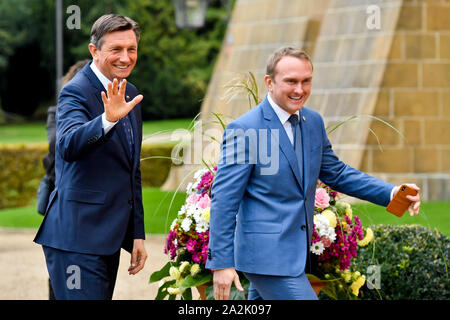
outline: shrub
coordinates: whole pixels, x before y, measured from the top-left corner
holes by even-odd
[[[32,204],[36,196],[36,192],[40,182],[45,173],[42,163],[42,159],[48,151],[48,147],[47,143],[37,144],[0,145],[0,209],[14,207],[26,206]],[[141,161],[142,187],[157,187],[163,184],[169,173],[171,166],[171,160],[166,158],[170,157],[172,145],[143,145],[141,153],[141,159],[152,158]]]
[[[0,208],[15,207],[24,206],[30,204],[31,200],[35,198],[37,189],[42,178],[45,172],[42,163],[42,159],[48,151],[48,147],[46,144],[32,145],[22,145],[6,145],[0,146]]]
[[[366,247],[360,248],[354,266],[358,270],[368,270],[369,266],[379,266],[379,290],[368,288],[367,283],[361,290],[362,299],[384,299],[388,300],[409,299],[450,299],[450,282],[448,271],[450,248],[450,239],[437,231],[417,225],[392,226],[388,225],[377,225],[372,227],[374,234],[374,241]],[[365,274],[375,287],[377,282],[370,278],[377,274]]]

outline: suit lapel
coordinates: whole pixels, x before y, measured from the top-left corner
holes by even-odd
[[[271,131],[273,133],[273,130],[277,130],[279,133],[279,141],[275,141],[279,144],[281,150],[286,157],[302,192],[303,190],[303,186],[301,180],[297,157],[290,141],[278,117],[270,105],[266,97],[262,105],[262,108],[267,125]],[[275,135],[271,134],[271,138],[277,140]]]
[[[133,164],[134,168],[136,166],[138,158],[138,148],[140,148],[139,143],[137,127],[138,128],[137,124],[136,113],[135,108],[134,107],[129,113],[133,136],[134,145]],[[125,96],[125,100],[128,102],[134,99],[134,96],[127,87]]]
[[[95,117],[102,114],[104,111],[103,102],[101,96],[101,91],[106,91],[102,84],[90,67],[91,62],[86,65],[83,70],[86,76],[91,84],[95,89],[95,96],[98,102],[98,104],[94,104],[92,107],[95,114],[93,116]]]
[[[92,106],[94,114],[93,117],[98,116],[104,113],[104,109],[103,102],[101,96],[101,92],[106,90],[103,85],[94,73],[90,67],[90,63],[85,66],[83,70],[86,76],[92,85],[95,89],[95,95],[98,102]],[[129,154],[128,148],[128,144],[126,136],[121,123],[119,121],[112,130],[115,130],[118,136],[123,149],[123,152],[131,165],[131,158]],[[133,135],[135,135],[135,131],[136,125],[132,120],[130,120],[132,124],[133,130]]]

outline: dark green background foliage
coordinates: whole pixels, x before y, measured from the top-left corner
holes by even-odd
[[[377,265],[381,267],[380,290],[370,289],[365,284],[361,290],[361,298],[366,299],[384,299],[388,300],[409,299],[430,299],[435,300],[450,299],[450,281],[448,272],[450,251],[450,239],[435,230],[416,225],[393,226],[389,225],[371,226],[374,231],[374,241],[366,247],[359,248],[356,262],[352,265],[352,269],[359,270],[364,273],[370,265]]]
[[[129,16],[140,24],[141,30],[137,64],[129,80],[134,83],[144,96],[143,107],[144,119],[162,119],[191,117],[198,113],[219,51],[226,28],[226,10],[222,5],[220,0],[211,0],[207,14],[205,27],[198,30],[178,30],[175,25],[174,8],[171,0],[63,0],[64,42],[64,73],[76,61],[91,57],[88,48],[90,29],[94,21],[100,16],[107,13],[117,13]],[[45,107],[55,102],[55,0],[1,0],[0,8],[0,102],[3,109],[8,112],[31,116],[39,106]],[[71,5],[79,5],[81,12],[81,30],[66,28],[66,20],[72,15],[65,10]],[[27,95],[20,94],[26,89]],[[23,78],[27,78],[26,87]]]

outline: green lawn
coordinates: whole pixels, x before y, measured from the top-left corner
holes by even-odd
[[[410,224],[419,224],[433,229],[436,228],[446,236],[450,236],[450,202],[430,202],[422,204],[421,211],[418,216],[410,217],[407,212],[402,218],[396,217],[385,210],[385,208],[371,204],[357,204],[353,205],[353,213],[361,218],[365,227],[374,224],[389,224],[393,225]],[[186,195],[183,193],[178,193],[174,196],[174,192],[168,192],[162,191],[158,188],[143,188],[143,197],[145,216],[145,227],[146,233],[157,234],[166,234],[179,209],[184,203]],[[42,216],[36,213],[35,205],[26,207],[0,210],[0,227],[31,228],[37,228],[42,220]]]
[[[408,211],[400,218],[390,213],[383,207],[368,203],[362,204],[355,204],[352,206],[353,210],[353,214],[359,216],[365,227],[374,224],[388,224],[392,225],[413,224],[419,224],[433,229],[436,228],[442,233],[447,236],[450,236],[450,202],[428,202],[426,203],[422,203],[419,215],[411,217]]]
[[[185,193],[177,193],[174,197],[174,192],[168,192],[162,191],[158,188],[143,188],[143,200],[145,216],[145,229],[146,233],[159,234],[163,234],[167,232],[173,220],[186,199]],[[25,207],[0,210],[0,227],[25,228],[38,228],[42,220],[42,216],[37,213],[35,205]]]
[[[28,124],[6,125],[0,125],[0,143],[24,143],[45,142],[47,141],[46,128],[46,123],[26,123]],[[193,119],[172,119],[170,120],[147,121],[143,123],[143,136],[145,137],[162,131],[165,132],[181,128],[187,129]]]

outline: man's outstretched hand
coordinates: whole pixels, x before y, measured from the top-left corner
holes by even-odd
[[[131,102],[126,102],[125,98],[126,86],[127,83],[125,79],[122,82],[119,89],[119,81],[115,78],[112,82],[108,83],[107,90],[107,97],[103,90],[101,93],[102,100],[104,104],[106,120],[110,122],[115,122],[126,116],[136,105],[142,101],[143,97],[142,95],[137,95]]]
[[[411,216],[417,215],[419,213],[421,202],[420,195],[419,190],[420,192],[420,188],[415,184],[404,184],[418,191],[416,196],[408,195],[405,197],[412,202],[409,204],[408,210]],[[399,190],[401,186],[396,186],[394,190],[394,192],[393,196],[395,196]]]

